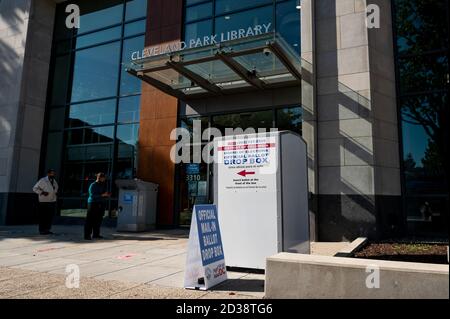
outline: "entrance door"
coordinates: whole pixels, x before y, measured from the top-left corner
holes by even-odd
[[[200,204],[206,204],[210,203],[210,193],[209,189],[210,181],[210,166],[213,166],[205,163],[199,163],[201,164],[194,163],[184,164],[184,163],[179,166],[180,172],[180,178],[179,203],[180,207],[179,222],[179,226],[190,226],[193,206]]]

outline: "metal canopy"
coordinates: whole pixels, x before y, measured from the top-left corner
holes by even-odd
[[[228,94],[249,90],[263,90],[269,88],[299,85],[301,80],[301,60],[299,56],[278,34],[272,33],[223,42],[219,44],[187,49],[174,52],[134,60],[127,68],[127,72],[137,77],[164,92],[183,100]]]

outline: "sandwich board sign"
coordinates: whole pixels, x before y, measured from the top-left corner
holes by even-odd
[[[186,263],[184,287],[188,289],[193,289],[206,290],[226,280],[227,276],[226,268],[220,231],[216,205],[195,205],[193,211],[190,230]]]

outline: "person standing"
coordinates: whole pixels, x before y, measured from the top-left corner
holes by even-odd
[[[48,235],[52,234],[51,229],[53,219],[56,209],[58,186],[56,179],[56,171],[52,169],[49,169],[46,177],[42,178],[34,185],[33,190],[38,195],[39,205],[38,217],[39,225],[39,231],[41,235]]]
[[[92,238],[99,239],[103,238],[100,234],[100,230],[102,221],[104,216],[106,199],[112,195],[107,192],[106,177],[104,173],[97,173],[96,176],[96,181],[91,184],[89,188],[88,207],[84,230],[84,240],[91,240]]]

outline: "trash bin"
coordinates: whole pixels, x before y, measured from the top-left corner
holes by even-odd
[[[117,231],[130,231],[135,232],[148,230],[154,228],[156,223],[156,210],[158,187],[159,186],[156,184],[135,179],[133,180],[117,180],[116,184],[119,189],[118,212]]]

